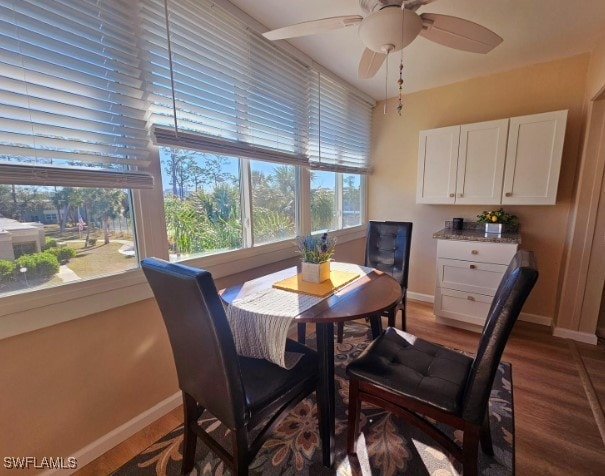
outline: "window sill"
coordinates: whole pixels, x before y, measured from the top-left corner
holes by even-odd
[[[76,319],[150,298],[152,293],[141,270],[137,269],[118,274],[0,298],[0,340]],[[215,279],[221,278],[294,257],[297,250],[292,239],[278,242],[182,261],[189,265],[209,269]],[[367,227],[363,225],[329,233],[337,238],[340,244],[365,237]]]

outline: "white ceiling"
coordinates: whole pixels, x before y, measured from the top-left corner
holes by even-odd
[[[590,51],[599,36],[605,34],[605,0],[437,0],[419,9],[418,13],[428,12],[457,16],[480,24],[492,30],[504,39],[503,43],[486,55],[463,52],[439,45],[419,37],[403,50],[404,66],[404,93],[440,86],[474,77],[481,76]],[[349,27],[312,36],[293,39],[289,42],[322,65],[377,100],[385,98],[385,64],[375,77],[368,80],[357,80],[358,61],[364,48],[357,35],[357,27]],[[364,14],[357,0],[229,0],[235,5],[269,29],[274,29],[300,22],[341,15]],[[388,97],[396,96],[400,52],[391,55],[389,62]]]

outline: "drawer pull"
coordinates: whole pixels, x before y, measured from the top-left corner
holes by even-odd
[[[471,250],[471,254],[476,255],[480,254],[479,253],[479,251],[477,250]]]
[[[455,196],[455,194],[454,193],[450,193],[449,196],[450,198],[454,198]]]
[[[476,269],[476,265],[472,264],[470,264],[469,268],[472,269]]]
[[[468,297],[467,295],[467,300],[471,301],[475,301],[475,298],[474,297],[469,295]]]
[[[510,197],[512,196],[512,192],[506,192],[505,195],[506,197]]]

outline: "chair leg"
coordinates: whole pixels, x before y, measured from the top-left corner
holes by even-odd
[[[244,429],[237,429],[232,432],[233,438],[233,446],[234,450],[233,457],[234,470],[233,472],[235,476],[248,476],[248,450],[249,450],[247,429],[243,428]]]
[[[339,322],[338,324],[337,322],[337,341],[338,343],[342,343],[344,338],[344,324],[343,322]]]
[[[197,425],[197,421],[199,414],[197,403],[194,398],[184,392],[183,393],[184,425],[183,448],[183,457],[181,471],[182,474],[189,474],[193,470],[195,461],[195,455],[197,440],[197,435],[192,428],[193,425]]]
[[[372,315],[374,316],[370,316],[370,321],[372,334],[372,338],[375,339],[382,333],[382,327],[381,316],[379,315]]]
[[[401,310],[401,329],[402,331],[406,331],[407,324],[406,311],[406,305],[405,298],[400,308]]]
[[[359,434],[359,415],[361,403],[358,397],[358,379],[351,379],[349,383],[349,398],[348,421],[347,446],[347,454],[355,454],[356,450],[355,447],[355,443]]]
[[[463,476],[477,476],[477,468],[478,450],[480,435],[480,427],[467,425],[464,430],[463,439]]]
[[[302,344],[305,344],[306,338],[306,324],[304,323],[298,323],[297,327],[298,333],[298,342]]]
[[[482,451],[486,454],[492,456],[494,455],[489,418],[489,404],[488,406],[485,415],[480,434],[480,440]]]

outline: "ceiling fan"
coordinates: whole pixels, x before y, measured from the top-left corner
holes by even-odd
[[[442,45],[461,50],[478,53],[488,53],[504,40],[492,31],[476,23],[456,17],[446,15],[427,13],[417,14],[415,10],[435,0],[359,0],[360,5],[366,16],[352,15],[333,17],[299,23],[263,33],[268,40],[277,40],[310,35],[332,30],[358,25],[358,33],[361,40],[366,47],[359,62],[358,75],[361,80],[373,77],[380,68],[388,54],[402,49],[412,42],[419,35]]]

